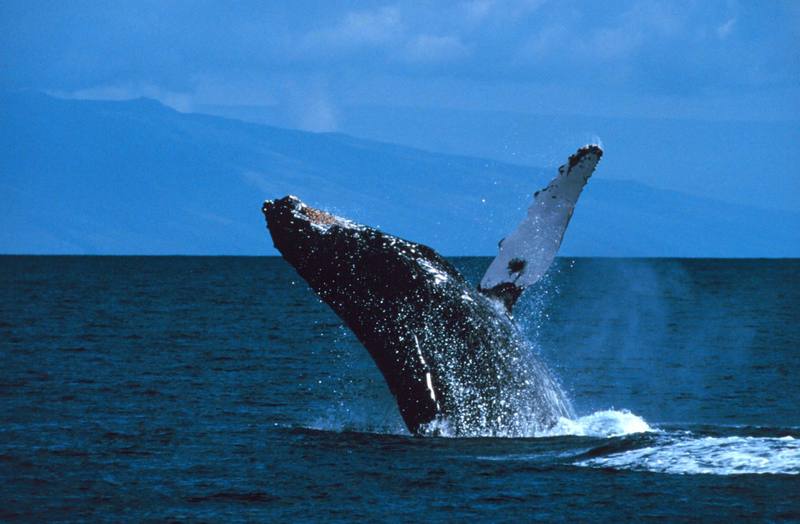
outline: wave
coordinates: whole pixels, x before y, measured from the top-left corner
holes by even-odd
[[[708,474],[712,475],[771,474],[800,475],[800,440],[787,434],[791,429],[707,426],[661,428],[652,426],[643,418],[627,410],[602,410],[575,419],[561,418],[555,426],[543,431],[533,426],[522,434],[504,435],[475,433],[472,437],[513,437],[506,440],[513,447],[487,457],[480,453],[475,458],[483,460],[503,461],[507,460],[552,461],[590,468],[636,471],[683,475]],[[366,422],[369,418],[356,416],[351,412],[345,422],[338,416],[319,419],[307,429],[326,432],[351,432],[376,435],[409,436],[402,424],[387,416],[384,420]],[[540,441],[546,448],[540,448],[534,453],[518,453],[519,438]],[[436,436],[449,439],[453,436],[445,423],[437,428]],[[558,444],[547,444],[548,440],[554,438]],[[586,448],[586,438],[590,439],[590,447]]]
[[[732,436],[700,436],[689,431],[666,432],[652,427],[642,418],[628,411],[605,410],[575,419],[563,419],[553,428],[538,436],[581,436],[615,438],[644,433],[658,433],[658,438],[648,441],[652,444],[644,447],[616,452],[579,461],[575,465],[601,468],[643,471],[672,474],[713,474],[720,475],[743,474],[800,474],[800,441],[789,435],[780,437]],[[609,449],[606,445],[598,449]]]
[[[527,428],[521,427],[504,434],[493,431],[485,431],[479,428],[467,435],[455,435],[445,420],[436,420],[429,424],[429,435],[445,438],[465,437],[470,438],[492,437],[503,438],[535,438],[568,436],[613,437],[658,431],[650,426],[644,419],[627,410],[602,410],[589,415],[573,419],[561,417],[554,427],[543,430],[533,422]],[[308,429],[320,431],[345,432],[355,432],[396,435],[409,435],[401,421],[388,416],[371,419],[367,414],[347,409],[345,410],[333,410],[323,417],[317,417],[314,421],[303,426]]]
[[[575,464],[581,466],[675,474],[707,474],[722,475],[745,474],[784,474],[795,475],[800,474],[800,441],[790,436],[773,438],[732,436],[728,437],[684,437],[676,439],[670,437],[668,441],[645,447],[581,461]]]
[[[643,433],[655,431],[644,419],[626,410],[603,410],[575,419],[561,418],[555,426],[545,431],[540,432],[535,435],[539,437],[568,436],[615,437],[639,433]]]

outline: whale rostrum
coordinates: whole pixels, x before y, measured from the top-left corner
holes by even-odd
[[[398,405],[404,423],[412,434],[489,435],[521,436],[553,425],[561,417],[571,416],[570,404],[550,372],[536,357],[510,315],[514,303],[525,288],[540,278],[554,258],[578,196],[603,152],[596,146],[587,146],[579,150],[546,188],[537,194],[526,219],[500,246],[500,251],[476,290],[446,259],[427,246],[396,237],[308,206],[294,196],[265,201],[262,209],[275,247],[353,332],[376,363]]]

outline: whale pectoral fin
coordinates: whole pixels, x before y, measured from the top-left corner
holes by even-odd
[[[603,153],[598,145],[586,145],[570,156],[566,164],[559,167],[557,176],[543,189],[536,192],[526,217],[513,232],[499,243],[499,253],[488,268],[479,285],[479,290],[488,296],[501,300],[509,312],[523,291],[542,277],[553,262],[573,213],[574,207],[583,188],[592,174]]]

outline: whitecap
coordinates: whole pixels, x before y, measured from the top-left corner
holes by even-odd
[[[792,437],[769,438],[731,436],[733,437],[704,437],[673,441],[578,462],[579,466],[645,471],[674,474],[710,474],[721,475],[744,474],[800,474],[800,442]]]
[[[631,434],[655,431],[644,419],[627,410],[603,410],[575,419],[561,418],[556,425],[545,431],[541,432],[536,436],[570,436],[615,437]]]

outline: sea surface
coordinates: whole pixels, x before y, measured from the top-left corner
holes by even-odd
[[[354,337],[281,258],[171,257],[0,257],[0,521],[75,521],[425,521],[639,521],[648,519],[729,521],[750,518],[773,521],[800,521],[800,260],[559,259],[549,275],[525,296],[514,314],[539,356],[554,371],[572,402],[576,417],[525,438],[416,438],[407,434],[380,373]],[[485,258],[450,259],[471,279],[477,280],[491,259]]]

